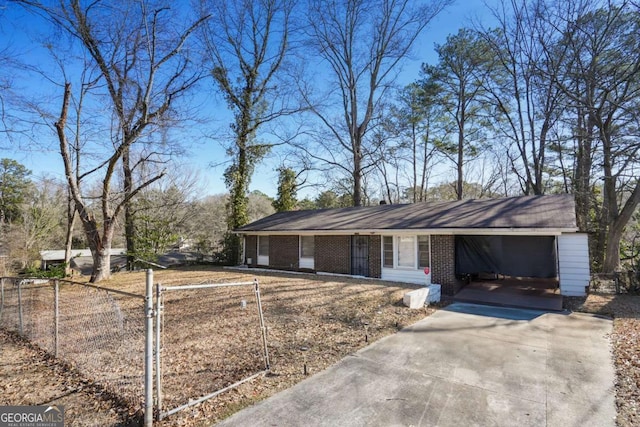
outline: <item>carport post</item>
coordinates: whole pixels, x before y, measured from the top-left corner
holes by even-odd
[[[153,427],[153,319],[154,314],[153,311],[153,271],[149,268],[146,273],[145,313],[146,320],[145,325],[145,398],[144,427]]]
[[[247,263],[246,258],[246,235],[242,235],[242,253],[241,264],[245,264]]]

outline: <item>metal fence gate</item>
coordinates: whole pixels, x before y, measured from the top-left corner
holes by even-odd
[[[258,280],[249,282],[229,283],[215,283],[177,286],[164,286],[156,283],[155,367],[156,371],[155,397],[157,412],[157,419],[161,420],[182,410],[210,399],[268,372],[270,368],[267,344],[267,334],[263,314]]]
[[[152,427],[154,418],[160,420],[181,410],[205,401],[268,372],[270,368],[265,325],[258,281],[231,283],[217,283],[177,286],[156,285],[154,295],[153,270],[146,270],[145,296],[89,284],[63,280],[0,278],[0,327],[17,333],[56,357],[72,363],[80,372],[120,397],[137,412],[144,414],[144,426]]]

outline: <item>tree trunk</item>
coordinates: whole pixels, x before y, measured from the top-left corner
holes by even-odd
[[[616,195],[616,179],[613,175],[610,135],[605,128],[600,131],[600,137],[602,144],[603,158],[602,156],[603,180],[602,206],[598,220],[598,227],[596,247],[596,258],[599,264],[605,269],[605,262],[610,266],[616,267],[619,262],[619,248],[620,240],[624,227],[624,223],[619,230],[613,230],[613,225],[617,222],[618,214],[618,203]],[[610,247],[610,242],[616,246]]]
[[[534,195],[543,195],[545,191],[544,185],[543,174],[546,162],[546,154],[547,136],[549,132],[549,123],[548,119],[545,119],[540,130],[538,152],[534,153],[535,165],[535,181],[533,189]]]
[[[464,149],[464,130],[462,125],[459,129],[458,142],[457,167],[457,173],[456,192],[457,200],[463,200],[463,183],[464,179],[463,175]]]
[[[95,283],[110,277],[110,260],[111,238],[113,231],[109,220],[105,220],[104,231],[104,236],[101,238],[97,222],[93,216],[86,211],[85,207],[80,206],[79,215],[83,225],[93,260],[93,269],[90,282]]]
[[[428,149],[427,145],[429,140],[429,130],[427,130],[427,134],[425,135],[424,142],[423,157],[423,161],[421,173],[420,198],[420,202],[426,201],[427,185],[426,186],[427,180],[427,160],[429,156]]]
[[[67,226],[65,240],[65,276],[72,276],[71,259],[71,254],[73,238],[73,233],[75,224],[76,216],[76,209],[71,194],[69,194],[67,204]]]
[[[637,181],[634,190],[625,204],[621,212],[609,227],[609,232],[607,236],[606,249],[603,267],[603,272],[607,273],[611,273],[617,268],[620,263],[620,253],[619,251],[621,238],[625,228],[640,203],[640,181]]]
[[[464,177],[463,173],[464,155],[464,148],[466,117],[465,107],[467,100],[465,93],[465,87],[461,81],[461,86],[459,90],[460,96],[458,110],[459,112],[456,118],[458,125],[458,138],[457,169],[456,195],[458,200],[463,200],[463,185]]]
[[[91,283],[95,283],[109,278],[111,274],[110,267],[110,249],[103,249],[99,252],[93,252],[92,250],[92,255],[94,267],[90,280]]]
[[[354,144],[353,161],[354,159],[353,178],[353,202],[354,206],[362,206],[362,166],[361,143],[361,136],[354,136],[355,139],[353,143]]]
[[[578,123],[577,152],[577,156],[575,169],[574,190],[576,206],[576,218],[579,231],[586,232],[590,231],[591,189],[592,150],[593,128],[590,123],[585,123],[585,119],[581,111],[578,111]]]
[[[415,203],[418,201],[418,197],[422,195],[417,194],[418,181],[417,174],[417,143],[416,126],[414,121],[412,119],[411,128],[411,132],[412,154],[412,162],[413,182],[412,184],[414,189],[412,197],[412,202]]]
[[[244,143],[240,136],[238,143],[238,161],[230,192],[229,209],[229,220],[228,225],[230,234],[226,237],[226,244],[228,249],[229,263],[234,266],[241,262],[241,245],[240,238],[236,235],[231,233],[232,230],[247,224],[248,220],[247,199],[247,191],[249,179],[249,167],[247,155]]]
[[[132,200],[129,199],[133,186],[133,176],[130,164],[130,150],[128,146],[123,151],[122,159],[123,173],[124,195],[127,200],[124,205],[125,238],[127,253],[127,271],[133,271],[136,256],[135,237],[135,216],[132,207]],[[127,138],[126,133],[123,138]]]

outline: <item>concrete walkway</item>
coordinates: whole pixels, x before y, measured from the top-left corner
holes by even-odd
[[[583,314],[554,313],[456,303],[391,336],[385,338],[344,359],[332,367],[223,421],[219,426],[556,426],[614,426],[615,411],[613,390],[614,372],[608,336],[612,328],[611,320]]]

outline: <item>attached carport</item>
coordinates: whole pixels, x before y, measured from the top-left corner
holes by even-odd
[[[467,285],[455,296],[458,301],[474,302],[552,310],[562,310],[562,295],[573,296],[584,295],[589,279],[589,262],[587,234],[572,233],[553,235],[459,235],[455,236],[456,275],[465,281]]]

